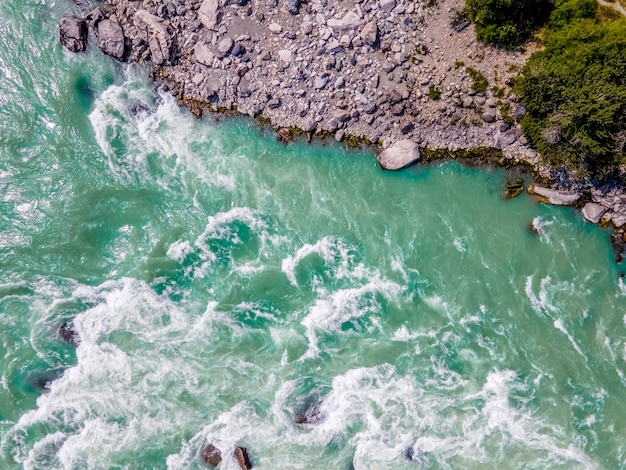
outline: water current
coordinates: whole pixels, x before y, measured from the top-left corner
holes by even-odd
[[[231,453],[236,445],[248,448],[255,469],[626,468],[626,297],[604,230],[584,222],[574,210],[538,205],[525,196],[509,201],[500,200],[505,173],[446,164],[382,173],[369,150],[349,151],[338,145],[298,142],[285,146],[253,122],[234,118],[197,120],[146,82],[147,70],[114,62],[94,49],[74,56],[58,45],[57,21],[74,7],[66,0],[0,1],[0,400],[0,468],[15,469],[206,468],[199,455],[208,442],[223,450],[222,469],[238,469]],[[71,323],[80,341],[77,347],[59,337],[59,327]],[[305,414],[315,423],[296,423]],[[532,220],[539,233],[527,230]]]

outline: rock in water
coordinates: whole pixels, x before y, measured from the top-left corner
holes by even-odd
[[[208,444],[201,452],[201,456],[204,462],[213,467],[217,467],[221,463],[222,459],[221,451],[212,444]]]
[[[133,17],[133,21],[144,40],[147,41],[152,55],[152,59],[153,63],[160,65],[170,61],[172,49],[173,41],[172,37],[162,19],[149,13],[147,10],[138,10]]]
[[[79,18],[73,17],[62,17],[59,23],[60,41],[62,45],[72,52],[76,52],[85,51],[87,44],[87,29],[85,21]]]
[[[583,216],[589,221],[595,224],[597,224],[605,213],[609,210],[604,206],[600,204],[589,202],[583,207],[582,212]]]
[[[104,53],[118,59],[122,59],[124,52],[124,45],[125,39],[123,31],[119,24],[109,19],[106,19],[99,22],[97,26],[97,34],[99,47]]]
[[[246,448],[237,446],[233,453],[235,459],[241,468],[243,470],[248,470],[252,468],[252,464],[251,463]]]
[[[198,16],[201,21],[205,26],[209,30],[217,31],[217,27],[220,21],[220,4],[219,0],[204,0],[201,5],[198,11]]]
[[[420,157],[419,147],[417,143],[407,139],[403,139],[396,142],[389,148],[385,150],[378,155],[378,162],[382,169],[389,170],[397,170],[405,167],[419,161]]]
[[[550,189],[533,184],[528,186],[528,193],[537,196],[540,201],[547,202],[554,205],[574,205],[582,197],[581,193],[574,191],[562,191]]]
[[[69,344],[76,346],[80,343],[80,338],[78,333],[71,322],[67,322],[62,324],[59,328],[58,333],[61,338],[62,339]]]

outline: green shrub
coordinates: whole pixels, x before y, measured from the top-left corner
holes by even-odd
[[[472,81],[470,86],[475,92],[480,93],[484,93],[487,89],[488,85],[488,81],[486,77],[479,71],[471,67],[467,67],[466,70]]]
[[[601,176],[613,172],[626,158],[626,17],[605,24],[598,20],[595,0],[563,0],[557,3],[544,36],[544,49],[533,54],[523,69],[520,77],[516,84],[516,90],[523,99],[528,113],[522,118],[522,127],[525,134],[543,156],[554,164],[565,165],[595,176]]]
[[[430,86],[432,87],[429,87],[428,95],[431,100],[439,100],[441,96],[442,93],[440,89],[435,86]]]
[[[462,14],[469,20],[475,23],[477,36],[480,41],[509,49],[517,47],[529,39],[534,32],[548,19],[553,4],[552,0],[467,0]]]

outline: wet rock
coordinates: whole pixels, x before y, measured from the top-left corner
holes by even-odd
[[[99,22],[97,28],[98,45],[104,53],[118,59],[122,59],[124,52],[124,45],[125,39],[123,31],[119,24],[109,19],[106,19]]]
[[[528,222],[527,228],[530,233],[534,235],[539,235],[539,230],[537,226],[535,224],[534,220],[529,223]]]
[[[581,198],[581,193],[574,191],[561,191],[547,188],[532,184],[528,188],[528,193],[537,196],[540,201],[549,203],[555,205],[564,205],[566,206],[573,205]]]
[[[203,450],[202,448],[201,456],[202,460],[206,463],[212,467],[217,467],[221,463],[222,459],[222,455],[220,450],[212,444],[208,444]]]
[[[585,218],[592,223],[597,224],[605,213],[609,210],[604,206],[596,203],[590,202],[585,205],[582,210],[582,213]]]
[[[523,192],[524,186],[524,180],[520,177],[513,179],[506,182],[502,196],[506,200],[512,199],[518,196]]]
[[[242,470],[248,470],[252,468],[252,464],[250,460],[249,456],[245,447],[239,447],[239,446],[234,449],[233,455],[238,464]]]
[[[610,241],[614,254],[614,258],[616,263],[621,263],[623,260],[623,256],[624,250],[626,246],[626,242],[623,237],[625,236],[624,232],[620,230],[615,230],[610,236]]]
[[[152,57],[153,64],[160,65],[169,62],[172,54],[173,39],[162,19],[152,14],[145,10],[138,10],[133,17],[133,22],[143,38],[148,44]]]
[[[291,133],[288,128],[282,128],[277,131],[277,141],[281,143],[286,143],[290,142],[292,138]]]
[[[311,425],[318,424],[322,422],[326,419],[326,415],[321,411],[321,402],[316,401],[297,413],[294,418],[294,422],[297,424],[306,425]]]
[[[86,22],[80,18],[72,17],[62,17],[59,23],[60,41],[62,45],[72,52],[76,52],[85,51],[87,44],[87,29]]]
[[[78,333],[74,326],[71,322],[65,322],[59,327],[58,334],[61,339],[67,343],[77,346],[80,342],[80,338]]]
[[[396,142],[389,148],[380,153],[377,158],[380,166],[386,170],[398,170],[419,161],[420,157],[419,147],[417,143],[407,139],[403,139]]]
[[[198,11],[198,16],[201,21],[207,29],[217,31],[220,21],[221,13],[219,0],[203,0],[203,1]]]

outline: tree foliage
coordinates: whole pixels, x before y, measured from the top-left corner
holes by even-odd
[[[476,25],[476,34],[480,41],[506,48],[514,48],[527,41],[536,30],[547,21],[553,4],[552,0],[466,0],[465,8],[463,13],[465,17]]]
[[[597,17],[597,3],[593,0],[563,0],[557,3],[544,34],[544,49],[533,54],[523,69],[517,84],[517,91],[523,98],[528,113],[522,118],[522,127],[525,134],[543,156],[554,164],[561,164],[599,176],[611,173],[626,158],[626,17],[603,24]]]

